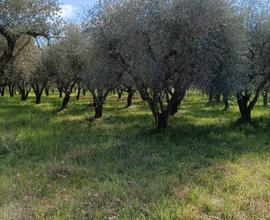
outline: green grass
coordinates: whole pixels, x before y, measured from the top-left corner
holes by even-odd
[[[159,133],[152,130],[154,126],[151,114],[145,103],[136,98],[131,109],[124,109],[126,99],[118,100],[113,96],[109,97],[105,107],[103,119],[91,123],[86,120],[93,115],[93,109],[89,105],[91,97],[84,97],[79,102],[73,97],[67,110],[61,112],[57,111],[61,105],[61,100],[57,96],[43,97],[43,104],[36,106],[32,95],[27,102],[20,102],[18,96],[13,99],[6,97],[0,99],[0,219],[51,219],[55,220],[78,219],[166,219],[270,219],[270,111],[259,103],[253,114],[255,124],[238,126],[235,122],[239,117],[237,107],[234,103],[228,112],[222,112],[222,105],[206,106],[206,97],[191,92],[185,100],[179,113],[170,120],[169,128]]]

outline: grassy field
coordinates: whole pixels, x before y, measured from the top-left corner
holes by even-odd
[[[12,99],[5,97],[0,99],[0,220],[13,219],[49,219],[58,220],[79,219],[162,219],[166,220],[180,219],[270,219],[270,108],[263,108],[260,102],[254,112],[255,124],[238,126],[235,122],[239,116],[235,103],[228,112],[222,112],[222,105],[206,106],[206,97],[190,93],[185,100],[181,110],[170,122],[169,128],[160,134],[151,129],[154,125],[152,117],[146,105],[137,98],[130,109],[124,109],[125,98],[119,101],[115,96],[109,97],[104,110],[104,118],[93,123],[86,120],[93,114],[93,109],[89,106],[90,97],[83,97],[79,102],[73,97],[68,109],[62,112],[57,111],[61,105],[61,100],[56,95],[43,98],[43,104],[36,106],[32,96],[25,102],[20,102],[18,97]]]

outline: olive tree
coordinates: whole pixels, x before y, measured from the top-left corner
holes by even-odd
[[[24,46],[25,47],[20,46],[16,49],[15,48],[15,53],[19,53],[12,64],[9,69],[9,74],[11,74],[16,83],[16,85],[21,95],[21,100],[24,101],[27,99],[32,86],[32,82],[33,76],[38,70],[39,63],[40,61],[41,55],[39,50],[35,44],[33,38],[29,37],[24,37],[17,41],[17,44],[23,44]],[[16,50],[22,50],[21,52],[17,51]]]
[[[39,58],[36,64],[36,68],[32,75],[31,80],[31,85],[36,97],[35,103],[38,104],[42,103],[41,102],[41,98],[44,90],[48,87],[48,83],[52,75],[49,71],[51,70],[47,67],[51,64],[48,63],[51,62],[49,57],[48,48],[49,47],[45,47],[43,48],[38,48],[40,49],[39,54]]]
[[[47,68],[49,69],[50,74],[54,75],[54,77],[60,91],[65,93],[63,100],[61,109],[65,109],[70,99],[70,96],[75,86],[81,79],[80,75],[85,61],[85,51],[86,47],[84,38],[79,27],[74,24],[66,24],[63,29],[62,37],[52,43],[51,43],[48,54]]]
[[[2,74],[9,64],[13,62],[15,58],[14,50],[15,50],[18,41],[21,37],[26,36],[30,36],[34,37],[43,36],[49,38],[52,31],[56,26],[55,26],[58,22],[58,12],[60,9],[57,1],[45,0],[0,0],[0,35],[1,39],[5,41],[5,46],[1,52],[0,50],[0,70]]]
[[[229,96],[233,94],[239,85],[238,80],[238,72],[242,71],[245,63],[245,56],[247,47],[246,42],[246,31],[244,27],[242,18],[238,15],[236,5],[229,1],[224,0],[220,1],[217,1],[217,7],[216,11],[217,19],[213,22],[211,27],[201,42],[202,50],[201,59],[204,61],[200,68],[201,72],[198,76],[195,84],[208,92],[209,98],[209,104],[216,102],[220,102],[221,94],[223,97],[223,101],[225,106],[224,110],[229,109]]]
[[[82,74],[82,78],[84,83],[90,92],[93,98],[93,104],[95,111],[94,117],[93,118],[94,120],[102,117],[103,111],[103,106],[108,95],[112,91],[116,88],[120,79],[122,74],[121,70],[114,60],[110,59],[110,54],[108,54],[106,42],[103,41],[93,33],[89,26],[87,31],[88,47],[87,46],[88,51],[86,55],[87,58],[83,68]],[[91,28],[96,29],[93,25]]]
[[[170,116],[176,114],[181,103],[184,98],[187,91],[193,84],[196,77],[199,73],[202,65],[201,54],[207,55],[207,51],[202,51],[201,43],[204,37],[208,34],[213,21],[218,18],[219,14],[215,12],[218,6],[217,1],[211,0],[183,0],[161,1],[124,0],[120,1],[105,1],[98,6],[98,10],[94,14],[89,23],[94,23],[95,33],[105,42],[107,52],[113,60],[117,61],[124,71],[130,75],[135,83],[139,93],[148,104],[154,117],[157,128],[166,128]]]
[[[134,94],[135,93],[137,89],[136,90],[136,86],[131,76],[128,74],[124,72],[121,78],[120,83],[120,87],[122,91],[126,92],[128,96],[127,97],[127,101],[126,108],[128,108],[132,105],[132,101]]]
[[[239,108],[241,115],[241,122],[249,122],[251,119],[251,113],[258,100],[259,97],[262,91],[270,80],[270,10],[270,1],[266,0],[262,1],[246,0],[247,1],[240,1],[239,6],[239,10],[244,19],[244,23],[247,33],[248,48],[246,56],[247,60],[245,64],[246,69],[239,76],[239,87],[236,92],[237,100]]]
[[[269,95],[269,93],[270,83],[268,82],[262,91],[263,102],[263,106],[266,106],[264,107],[268,106],[268,103],[269,99],[268,101]]]

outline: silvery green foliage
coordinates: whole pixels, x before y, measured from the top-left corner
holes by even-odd
[[[88,43],[86,56],[87,58],[82,70],[82,78],[85,84],[88,88],[92,92],[97,90],[105,94],[108,94],[108,92],[113,90],[116,86],[119,81],[121,75],[120,68],[116,64],[110,57],[110,55],[104,46],[103,42],[99,42],[99,39],[92,39]]]
[[[50,28],[55,27],[51,25],[56,21],[59,9],[58,1],[54,0],[0,0],[0,12],[1,10],[0,19],[0,34],[8,33],[9,35],[19,36],[27,34],[40,35],[48,36],[50,33]]]
[[[239,10],[244,20],[244,24],[246,29],[247,35],[246,39],[247,39],[248,50],[246,55],[247,59],[247,63],[246,67],[245,72],[242,72],[241,79],[241,83],[238,92],[251,93],[255,92],[262,84],[266,80],[270,80],[270,74],[269,70],[270,66],[269,58],[270,34],[270,0],[246,0],[242,2],[240,0],[240,5]]]
[[[0,70],[3,74],[3,70],[7,67],[8,63],[13,62],[14,58],[14,54],[13,53],[16,46],[16,43],[19,38],[26,35],[34,37],[42,36],[48,38],[57,33],[57,27],[60,21],[58,14],[59,9],[58,1],[54,0],[0,0],[0,34],[1,38],[0,41],[6,45],[3,49],[1,46],[0,57]]]
[[[44,84],[49,80],[50,76],[50,74],[46,67],[48,65],[49,59],[48,54],[48,50],[47,46],[44,46],[44,48],[36,48],[39,49],[39,58],[37,63],[36,64],[36,71],[32,74],[32,78],[31,80],[32,84],[36,85],[39,87],[43,87]]]
[[[46,62],[47,70],[50,74],[62,88],[64,92],[69,93],[71,92],[76,83],[80,80],[82,68],[85,62],[85,55],[86,47],[84,39],[79,26],[74,24],[67,24],[63,27],[63,31],[61,34],[62,37],[55,41],[51,43],[48,49],[48,57]]]
[[[37,72],[40,64],[41,58],[41,53],[37,46],[36,47],[34,40],[30,37],[26,36],[17,41],[17,46],[14,53],[18,53],[13,63],[8,70],[8,76],[16,83],[17,87],[22,88],[20,89],[25,89],[26,91],[31,89],[32,81],[34,76]]]
[[[113,34],[109,28],[113,28],[114,27],[105,22],[110,22],[107,18],[107,13],[103,11],[103,7],[99,5],[89,11],[85,21],[83,25],[84,27],[84,35],[87,41],[87,51],[86,56],[87,58],[82,70],[82,80],[93,96],[94,102],[96,106],[102,106],[108,94],[120,83],[120,79],[123,73],[123,71],[120,66],[115,60],[111,58],[110,48],[113,47],[112,42],[103,37],[103,34],[110,37],[112,37],[112,33]],[[107,30],[111,34],[107,35]]]
[[[197,78],[196,83],[199,87],[208,91],[210,90],[216,94],[222,94],[227,95],[237,90],[243,86],[241,80],[239,80],[242,73],[246,71],[245,67],[247,63],[246,55],[248,50],[247,33],[243,23],[243,18],[238,14],[236,5],[233,2],[225,0],[216,1],[216,7],[217,19],[213,20],[210,28],[201,41],[201,52],[202,50],[201,58],[203,61],[200,69],[200,73]]]
[[[128,73],[132,78],[141,95],[148,103],[157,124],[159,119],[159,115],[166,115],[165,117],[176,112],[186,92],[192,85],[197,76],[201,73],[201,67],[208,64],[207,69],[212,69],[213,63],[206,63],[202,57],[206,57],[208,52],[202,45],[202,41],[211,31],[216,19],[219,19],[220,14],[219,5],[216,0],[156,0],[152,1],[136,0],[119,0],[115,1],[102,1],[97,7],[96,11],[90,11],[91,16],[89,16],[85,23],[86,28],[85,32],[89,33],[90,40],[96,39],[104,52],[104,55],[114,60],[122,67],[122,71]]]
[[[236,95],[239,108],[241,115],[241,122],[249,122],[251,119],[251,113],[258,100],[259,97],[263,89],[267,84],[270,80],[270,76],[269,67],[270,64],[269,59],[269,41],[270,37],[269,33],[270,15],[270,0],[238,0],[236,6],[237,4],[238,13],[243,19],[243,24],[246,31],[246,39],[247,45],[246,62],[243,63],[243,71],[240,71],[238,75],[239,76],[238,81],[239,85],[236,90]]]

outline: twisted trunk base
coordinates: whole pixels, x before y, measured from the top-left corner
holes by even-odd
[[[64,98],[62,104],[61,110],[63,110],[67,108],[67,105],[70,99],[70,93],[66,93]]]

